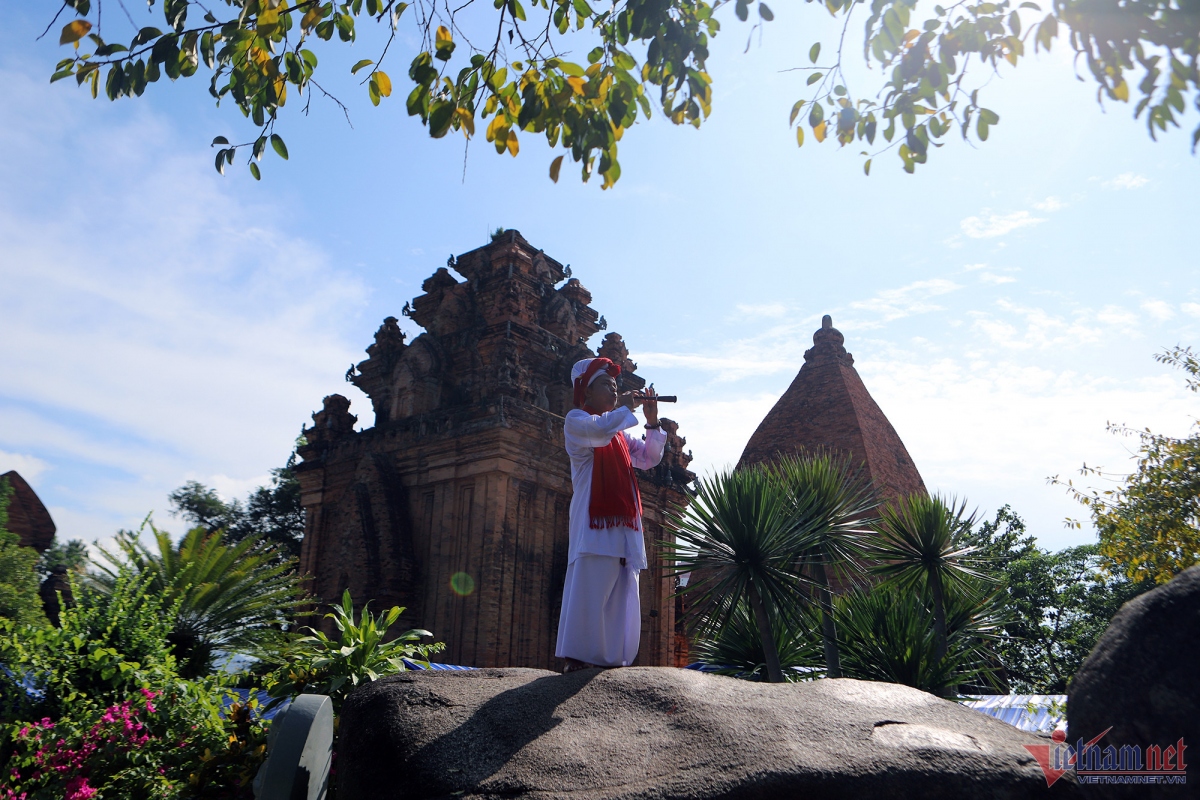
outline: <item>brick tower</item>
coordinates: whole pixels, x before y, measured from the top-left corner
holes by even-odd
[[[844,335],[833,327],[831,317],[826,315],[813,337],[814,346],[805,352],[803,365],[790,386],[760,424],[744,449],[738,466],[769,461],[781,454],[820,449],[847,454],[865,467],[883,500],[926,490],[920,474],[895,430],[870,395],[853,365],[853,357],[844,347]]]
[[[0,476],[0,484],[6,481],[12,492],[8,512],[7,529],[18,536],[21,546],[30,547],[41,553],[50,547],[54,539],[56,527],[49,513],[36,493],[17,471],[9,471]]]
[[[357,605],[371,599],[373,609],[398,605],[408,608],[400,625],[427,628],[448,645],[439,661],[472,666],[556,667],[553,654],[567,553],[570,468],[563,444],[563,417],[571,407],[570,368],[577,359],[593,356],[585,341],[607,324],[590,306],[591,294],[563,267],[511,230],[447,264],[466,280],[460,281],[446,268],[439,268],[404,312],[425,330],[409,344],[393,316],[385,319],[363,361],[345,376],[372,399],[375,426],[356,433],[348,399],[332,394],[313,418],[297,470],[307,519],[300,570],[310,576],[309,591],[325,602],[336,601],[348,587]],[[664,514],[671,505],[687,502],[683,487],[693,479],[675,423],[663,421],[670,437],[661,465],[638,476],[644,504],[649,569],[641,575],[642,642],[637,664],[673,665],[675,642],[673,580],[665,575],[655,542],[663,537]],[[608,333],[598,352],[622,365],[621,385],[625,391],[645,386],[618,333]]]

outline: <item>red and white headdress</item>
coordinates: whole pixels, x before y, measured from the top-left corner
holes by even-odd
[[[621,367],[609,359],[601,357],[581,360],[576,362],[572,368],[573,398],[575,407],[583,407],[587,388],[602,374],[611,375],[614,379],[621,373]]]

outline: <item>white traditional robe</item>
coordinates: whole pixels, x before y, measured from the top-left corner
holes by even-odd
[[[648,566],[640,517],[636,529],[623,526],[605,529],[590,528],[590,510],[594,449],[605,446],[616,435],[624,436],[633,468],[650,469],[660,462],[668,435],[660,429],[647,430],[645,441],[623,432],[639,424],[637,418],[629,408],[621,407],[604,414],[592,415],[578,408],[568,412],[565,424],[565,440],[572,467],[573,496],[570,508],[568,566],[566,575],[556,651],[556,657],[574,659],[599,666],[626,666],[634,661],[640,642],[639,572]]]

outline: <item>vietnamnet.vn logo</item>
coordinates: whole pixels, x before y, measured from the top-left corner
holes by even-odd
[[[1100,741],[1112,728],[1110,727],[1088,742],[1080,738],[1075,745],[1065,744],[1066,734],[1061,730],[1055,730],[1052,735],[1053,745],[1023,745],[1039,763],[1049,788],[1068,771],[1073,771],[1079,783],[1104,784],[1186,784],[1185,742],[1183,738],[1168,746],[1150,745],[1143,749],[1140,745],[1100,746]]]

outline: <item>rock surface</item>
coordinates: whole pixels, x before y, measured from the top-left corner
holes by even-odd
[[[635,667],[605,671],[587,670],[564,675],[529,669],[490,669],[471,672],[414,672],[390,677],[355,691],[344,704],[337,764],[341,800],[450,797],[617,798],[731,798],[1039,798],[1076,795],[1078,788],[1068,775],[1049,789],[1039,767],[1023,745],[1049,743],[976,711],[905,686],[842,679],[772,686],[680,669]]]
[[[1185,758],[1200,763],[1200,567],[1189,568],[1170,582],[1124,604],[1070,683],[1068,705],[1068,741],[1089,740],[1111,726],[1111,731],[1098,743],[1100,747],[1129,745],[1166,747],[1176,745],[1181,736],[1186,743]],[[1118,797],[1147,795],[1147,791],[1196,795],[1200,777],[1194,767],[1187,786],[1149,788],[1144,786],[1088,786],[1089,795]]]

